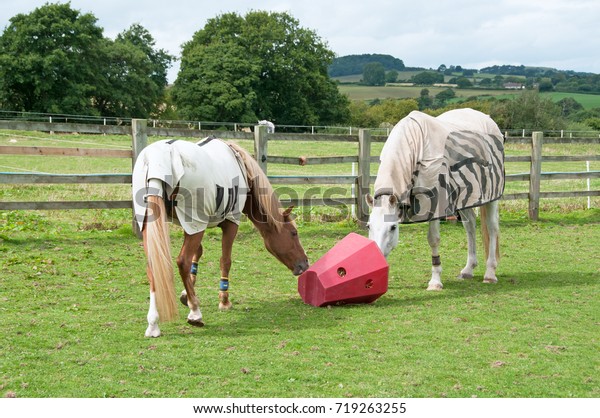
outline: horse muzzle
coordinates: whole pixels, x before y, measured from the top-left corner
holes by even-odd
[[[301,274],[309,268],[309,264],[308,260],[304,260],[299,262],[294,266],[293,273],[295,276],[299,276]]]

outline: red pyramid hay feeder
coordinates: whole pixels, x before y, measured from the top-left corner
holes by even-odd
[[[324,255],[298,278],[298,291],[305,303],[319,307],[337,304],[345,304],[372,303],[388,290],[388,280],[389,266],[375,242],[355,233],[350,233]]]

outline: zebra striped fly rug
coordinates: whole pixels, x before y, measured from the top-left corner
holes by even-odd
[[[504,190],[504,138],[500,130],[489,116],[471,109],[459,109],[446,112],[436,118],[414,110],[393,128],[382,150],[380,157],[381,162],[374,186],[375,198],[382,195],[395,195],[402,210],[399,219],[402,223],[431,221],[455,214],[457,210],[480,206],[500,198]]]

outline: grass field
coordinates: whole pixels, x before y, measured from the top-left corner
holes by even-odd
[[[235,244],[231,294],[236,308],[224,314],[217,311],[218,254],[219,238],[215,230],[207,235],[198,289],[207,326],[199,330],[184,323],[185,308],[180,306],[181,320],[162,326],[163,338],[150,340],[143,337],[148,299],[142,248],[130,232],[128,211],[98,212],[84,222],[58,222],[47,213],[3,213],[0,221],[2,262],[0,283],[2,395],[23,397],[519,397],[600,397],[598,342],[600,211],[596,210],[546,216],[542,222],[530,223],[517,214],[502,214],[502,255],[497,286],[481,284],[481,268],[473,282],[453,279],[463,265],[466,248],[461,225],[443,225],[444,292],[425,292],[430,264],[425,224],[402,227],[400,246],[392,254],[389,292],[372,305],[316,308],[303,304],[296,290],[296,279],[266,252],[257,233],[245,222]],[[311,260],[316,260],[347,233],[359,231],[352,223],[300,224],[301,239]],[[173,230],[173,250],[180,244],[181,231]]]
[[[297,293],[297,280],[265,250],[258,233],[244,221],[234,247],[231,289],[234,310],[224,313],[218,311],[219,231],[211,229],[205,236],[198,288],[206,326],[200,330],[185,324],[186,309],[180,305],[181,320],[163,325],[161,339],[144,339],[148,296],[143,250],[131,231],[130,210],[20,211],[0,212],[0,396],[35,397],[556,397],[599,398],[600,256],[600,206],[597,197],[592,210],[583,210],[585,201],[543,200],[539,222],[528,222],[525,201],[501,202],[501,256],[498,285],[481,284],[483,268],[478,267],[474,281],[455,280],[466,259],[466,244],[461,224],[442,224],[443,292],[426,292],[431,264],[425,224],[402,226],[400,243],[390,257],[390,286],[388,292],[373,304],[316,308],[304,304]],[[349,232],[367,233],[338,209],[324,208],[297,219],[301,240],[313,263]],[[2,156],[0,171],[87,172],[129,172],[129,160]],[[55,199],[128,198],[128,186],[2,186],[0,200],[34,200],[48,196]],[[19,145],[128,146],[128,137],[92,137],[13,133]],[[293,149],[275,141],[269,150],[278,155],[353,155],[355,144],[324,143],[325,149],[294,142]],[[307,170],[316,175],[327,169],[349,174],[350,165],[289,167],[289,171]],[[181,243],[181,229],[171,228],[174,254]],[[596,148],[575,148],[576,153],[599,154]],[[510,153],[526,153],[524,146],[511,146]],[[272,165],[269,170],[282,171],[287,167]],[[566,151],[558,147],[547,152],[558,154]]]
[[[352,84],[340,84],[338,87],[341,93],[345,94],[352,100],[357,100],[392,99],[419,98],[421,90],[425,87],[419,86],[367,86]],[[512,98],[521,93],[517,91],[478,89],[463,89],[455,88],[456,98],[463,99],[474,97],[494,97],[500,99]],[[581,104],[585,109],[600,108],[600,95],[573,93],[562,93],[552,92],[550,93],[541,93],[541,97],[549,97],[556,102],[566,97],[571,97]],[[442,91],[447,89],[444,87],[426,87],[429,91],[429,95],[433,97]]]

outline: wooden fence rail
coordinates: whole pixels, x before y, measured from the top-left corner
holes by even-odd
[[[131,150],[83,148],[0,146],[0,155],[47,155],[58,156],[130,158],[133,166],[140,151],[147,145],[147,136],[202,138],[212,135],[225,139],[254,140],[254,156],[264,171],[268,174],[268,163],[277,164],[307,165],[357,163],[358,171],[356,175],[341,176],[337,175],[321,176],[290,176],[268,175],[273,185],[354,185],[356,192],[354,197],[329,198],[325,197],[283,199],[286,203],[298,206],[339,205],[355,205],[357,218],[364,220],[368,217],[368,209],[364,198],[376,178],[371,173],[371,164],[378,163],[378,156],[371,156],[371,143],[384,142],[387,137],[371,135],[370,130],[360,129],[358,135],[308,134],[268,134],[265,126],[256,126],[253,132],[223,131],[204,131],[192,129],[149,127],[146,120],[133,119],[131,126],[120,126],[40,122],[0,121],[0,129],[97,134],[132,135]],[[542,144],[600,143],[600,138],[544,138],[542,132],[534,132],[531,138],[507,137],[506,143],[531,144],[531,154],[526,156],[506,156],[506,162],[530,163],[530,173],[506,175],[506,182],[521,181],[529,182],[529,191],[503,195],[504,200],[525,199],[529,200],[529,215],[531,219],[538,220],[540,199],[594,196],[600,196],[600,190],[557,192],[540,192],[541,180],[600,178],[600,171],[570,172],[541,172],[542,162],[583,161],[600,161],[600,155],[560,156],[542,156]],[[268,143],[270,139],[290,141],[327,141],[358,142],[358,155],[327,157],[291,157],[268,155]],[[14,173],[2,172],[0,176],[0,184],[131,184],[131,174],[60,174]],[[119,201],[10,202],[0,202],[0,210],[38,210],[103,208],[110,209],[132,208],[131,200]]]

